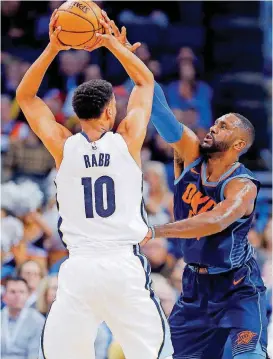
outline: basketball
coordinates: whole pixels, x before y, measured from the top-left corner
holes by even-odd
[[[104,33],[104,29],[98,20],[103,19],[100,7],[92,1],[67,1],[59,7],[57,12],[58,16],[56,27],[61,26],[62,30],[58,35],[58,39],[65,45],[72,46],[86,46],[93,47],[98,41],[95,32]]]

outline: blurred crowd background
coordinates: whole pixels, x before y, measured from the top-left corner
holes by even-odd
[[[272,1],[236,1],[126,2],[104,1],[98,3],[119,26],[126,25],[129,42],[142,42],[137,54],[153,72],[156,80],[162,85],[169,104],[178,119],[187,125],[202,139],[215,119],[221,115],[230,111],[242,113],[255,125],[256,137],[254,147],[240,159],[258,178],[262,184],[257,204],[257,215],[248,238],[256,250],[255,254],[268,290],[268,317],[271,321],[272,251],[272,129]],[[57,228],[58,212],[56,207],[54,182],[55,172],[53,159],[41,142],[30,129],[15,100],[15,91],[24,74],[48,43],[48,24],[52,13],[63,1],[1,1],[2,38],[1,59],[1,153],[2,157],[1,166],[1,259],[2,263],[1,280],[1,308],[32,308],[36,313],[33,336],[42,331],[42,324],[56,293],[58,272],[61,264],[67,257],[67,251],[60,239]],[[118,109],[116,126],[124,117],[131,88],[129,79],[120,64],[105,48],[90,52],[70,50],[60,53],[47,72],[39,92],[59,122],[76,134],[80,127],[71,105],[72,92],[82,82],[97,78],[109,80],[114,86]],[[159,136],[151,123],[142,152],[145,181],[145,202],[151,224],[165,223],[173,219],[173,150]],[[181,278],[185,264],[175,242],[164,238],[148,243],[142,250],[151,262],[154,289],[161,300],[164,311],[168,317],[181,290]],[[123,359],[123,354],[108,328],[103,324],[99,330],[96,342],[96,359]],[[35,336],[36,349],[26,340],[9,347],[2,346],[2,357],[6,359],[33,359],[40,342]],[[232,358],[228,343],[223,359]],[[269,352],[273,353],[273,333],[270,325],[271,337]],[[7,278],[20,276],[27,281],[11,281]]]

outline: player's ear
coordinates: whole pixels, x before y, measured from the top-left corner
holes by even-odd
[[[106,109],[106,116],[108,120],[112,119],[113,115],[113,111],[111,107],[112,106],[107,106]]]
[[[245,140],[243,140],[239,139],[241,140],[236,140],[234,144],[234,149],[235,149],[239,152],[241,152],[246,148],[247,144]]]

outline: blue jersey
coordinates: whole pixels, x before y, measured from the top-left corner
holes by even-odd
[[[248,241],[247,235],[250,229],[254,214],[254,210],[251,215],[240,219],[232,224],[223,231],[209,236],[191,239],[180,239],[179,241],[185,262],[189,264],[195,264],[209,267],[210,273],[221,273],[241,266],[249,260],[253,254],[253,249]],[[184,169],[179,178],[175,181],[174,202],[174,215],[176,221],[188,218],[211,210],[220,202],[224,200],[224,190],[229,181],[235,178],[248,178],[252,180],[259,190],[260,185],[251,172],[238,162],[220,178],[219,182],[206,182],[206,161],[201,157],[195,161]]]

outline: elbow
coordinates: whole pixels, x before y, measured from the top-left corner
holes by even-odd
[[[147,87],[149,86],[153,88],[154,88],[154,82],[155,84],[154,77],[153,73],[149,70],[147,68],[147,70],[143,76],[139,79],[140,80],[134,83],[139,86],[143,86]]]
[[[19,87],[21,86],[19,86],[16,91],[16,100],[19,105],[24,101],[26,97],[23,90]]]
[[[21,84],[20,84],[17,89],[16,92],[16,100],[19,105],[23,102],[33,97],[34,96],[32,96],[26,91],[25,90],[25,89],[21,87]]]
[[[212,216],[209,221],[209,224],[207,221],[207,227],[208,233],[205,235],[212,235],[223,231],[227,228],[229,224],[227,224],[225,220],[221,217],[220,216],[216,217]]]
[[[147,85],[149,85],[153,87],[154,87],[155,82],[153,73],[149,70],[148,71],[147,78],[146,82],[147,80]]]

